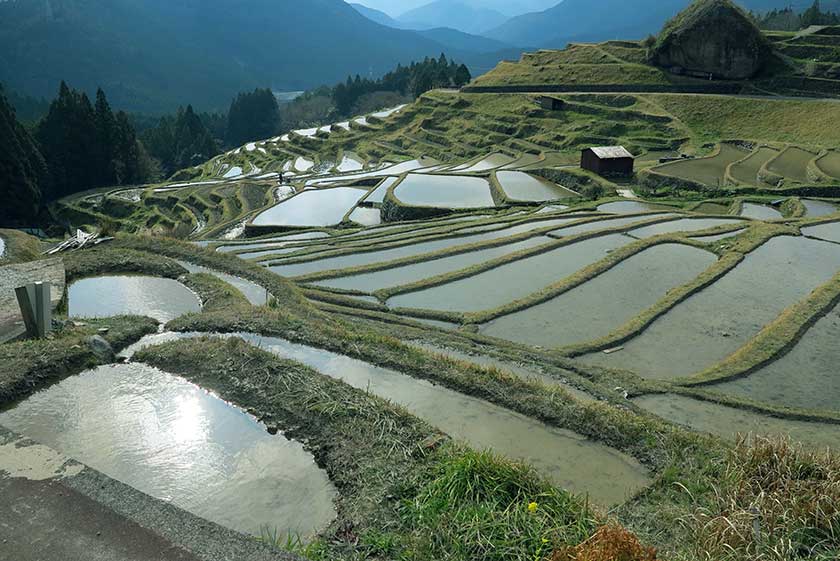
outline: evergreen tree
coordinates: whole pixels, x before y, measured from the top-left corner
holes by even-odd
[[[143,144],[153,158],[159,161],[159,167],[164,175],[168,176],[180,169],[199,164],[211,158],[219,153],[219,149],[212,135],[201,119],[194,111],[191,105],[180,109],[175,117],[163,117],[157,126],[144,132],[142,138]],[[138,155],[142,167],[158,167],[154,163],[142,161],[145,151],[141,151]]]
[[[0,191],[5,199],[0,207],[0,226],[32,226],[42,207],[42,191],[48,187],[48,172],[46,164],[36,145],[35,141],[17,120],[15,111],[6,98],[3,92],[0,88]]]
[[[227,145],[238,146],[248,141],[264,139],[275,135],[278,130],[280,117],[277,101],[270,89],[256,89],[250,93],[241,93],[232,101],[228,116],[228,123],[226,137]],[[361,79],[357,75],[357,81]]]

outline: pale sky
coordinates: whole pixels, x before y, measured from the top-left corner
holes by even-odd
[[[561,0],[457,0],[471,5],[491,8],[511,16],[533,11],[539,11],[560,3]],[[346,0],[351,3],[357,3],[383,11],[394,17],[415,8],[429,3],[433,0]]]

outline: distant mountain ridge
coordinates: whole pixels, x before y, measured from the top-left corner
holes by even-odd
[[[560,3],[544,11],[525,14],[513,18],[484,34],[494,39],[513,44],[525,44],[548,48],[559,48],[572,41],[601,41],[613,39],[640,39],[649,34],[655,34],[661,29],[665,22],[690,5],[690,0],[600,0],[596,4],[589,0],[562,0]],[[736,3],[749,10],[762,11],[785,8],[793,5],[796,9],[803,10],[812,4],[809,0],[737,0]],[[840,8],[840,0],[822,0],[823,9]]]
[[[406,12],[395,18],[399,23],[409,28],[418,29],[426,29],[444,27],[456,29],[468,33],[479,34],[494,28],[507,21],[508,17],[501,13],[492,9],[476,7],[468,3],[457,0],[436,0],[426,5]]]
[[[11,0],[0,3],[0,81],[15,91],[38,97],[54,97],[61,79],[90,93],[100,86],[106,90],[114,107],[141,112],[167,112],[187,102],[203,109],[225,108],[236,93],[267,85],[277,90],[302,90],[324,84],[334,84],[352,74],[378,76],[398,65],[443,53],[465,63],[475,72],[487,68],[486,56],[475,57],[475,50],[458,51],[418,33],[386,27],[365,17],[341,0],[187,0]]]

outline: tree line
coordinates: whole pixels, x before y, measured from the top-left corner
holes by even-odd
[[[840,25],[840,14],[829,11],[823,11],[819,0],[815,0],[809,8],[799,14],[791,7],[776,9],[760,14],[752,13],[753,18],[760,29],[774,31],[797,31],[815,25]]]

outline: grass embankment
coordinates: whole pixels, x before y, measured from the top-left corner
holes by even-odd
[[[50,339],[18,341],[0,345],[0,407],[14,400],[25,397],[43,386],[95,366],[99,362],[87,345],[86,338],[97,334],[100,328],[108,328],[108,332],[102,335],[115,349],[120,349],[157,330],[157,322],[149,318],[122,316],[107,319],[85,320],[85,325],[77,326],[70,322],[54,331]]]
[[[0,266],[8,264],[25,262],[35,260],[41,258],[41,242],[35,237],[17,230],[5,229],[0,229],[0,237],[5,243],[5,249],[2,255],[0,255]]]

